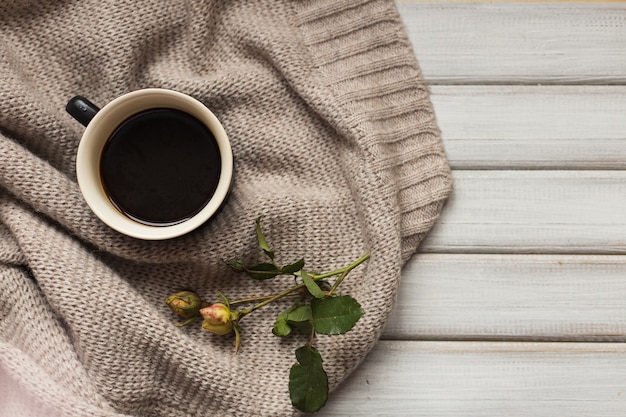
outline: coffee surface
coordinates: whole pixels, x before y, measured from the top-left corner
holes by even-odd
[[[214,136],[206,126],[194,117],[182,111],[171,109],[152,109],[133,115],[121,124],[110,137],[102,152],[100,171],[103,186],[112,203],[129,218],[148,225],[165,226],[183,222],[198,213],[209,202],[217,187],[221,169],[221,160],[218,146]]]

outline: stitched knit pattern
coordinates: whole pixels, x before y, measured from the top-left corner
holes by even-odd
[[[18,0],[0,3],[0,380],[12,382],[0,388],[0,415],[24,412],[69,416],[101,416],[292,415],[287,380],[295,349],[307,342],[306,336],[281,340],[270,333],[274,317],[289,304],[277,303],[245,318],[241,352],[233,356],[233,339],[202,332],[199,325],[181,329],[162,299],[180,289],[195,289],[204,299],[218,301],[217,290],[234,299],[284,290],[285,281],[253,281],[230,270],[221,259],[263,260],[254,235],[254,218],[263,214],[265,235],[283,264],[304,257],[310,270],[323,271],[342,267],[369,251],[372,259],[349,275],[340,289],[360,301],[366,313],[353,330],[342,336],[318,336],[317,341],[332,390],[355,369],[375,343],[393,305],[401,269],[435,221],[451,188],[451,177],[427,89],[393,3],[387,0],[361,1],[334,0],[284,1],[139,0],[125,3],[103,0],[37,2]],[[77,145],[84,128],[64,112],[66,100],[79,93],[100,106],[129,91],[151,87],[168,88],[191,95],[209,107],[222,122],[230,138],[235,158],[235,174],[231,196],[218,215],[194,232],[172,240],[152,242],[125,237],[103,225],[88,208],[79,191],[74,170]]]

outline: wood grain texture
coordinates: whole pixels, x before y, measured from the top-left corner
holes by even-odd
[[[431,96],[449,160],[453,169],[626,169],[626,86],[432,86]]]
[[[405,267],[397,301],[385,331],[384,338],[410,340],[495,340],[626,341],[626,256],[526,255],[489,255],[421,254],[413,258]]]
[[[511,416],[527,417],[584,416],[623,417],[626,404],[626,345],[622,344],[455,342],[380,342],[360,367],[329,401],[320,416]]]
[[[530,253],[615,254],[626,253],[626,230],[624,214],[626,210],[626,172],[622,171],[454,171],[454,190],[446,204],[440,218],[420,247],[420,252],[459,253]]]
[[[626,3],[455,3],[398,1],[397,5],[427,82],[433,84],[508,84],[527,83],[626,84]]]
[[[626,249],[626,19],[626,3],[572,3],[428,2],[405,0],[396,2],[428,84],[455,181],[454,190],[438,222],[404,269],[396,303],[381,341],[357,370],[332,397],[320,416],[624,416],[626,408]]]

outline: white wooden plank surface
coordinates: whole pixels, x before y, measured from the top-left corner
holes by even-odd
[[[626,169],[626,86],[432,86],[431,96],[449,160],[453,169],[518,169],[522,168],[543,169]]]
[[[626,345],[619,343],[610,344],[560,343],[436,342],[381,342],[358,369],[330,400],[319,416],[501,416],[540,417],[569,416],[623,417],[626,409]]]
[[[420,254],[412,259],[405,268],[397,301],[385,331],[384,338],[410,340],[483,340],[488,339],[581,341],[626,341],[626,256],[526,255],[488,255]]]
[[[427,81],[431,84],[555,83],[590,83],[601,84],[626,83],[626,3],[510,3],[422,2],[398,1],[397,5]]]
[[[400,0],[398,6],[432,94],[433,103],[455,178],[455,189],[437,224],[403,272],[397,302],[382,340],[351,378],[335,393],[320,416],[624,416],[626,411],[626,343],[626,323],[626,146],[626,3],[512,3],[428,2]]]
[[[445,206],[441,216],[422,244],[420,252],[490,253],[580,253],[613,254],[626,253],[626,171],[454,171],[455,189]]]

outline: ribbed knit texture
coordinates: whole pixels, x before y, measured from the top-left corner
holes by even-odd
[[[343,267],[369,250],[373,257],[345,280],[340,289],[360,301],[366,313],[351,332],[341,336],[319,336],[317,342],[333,390],[361,362],[377,340],[393,304],[402,268],[434,223],[451,188],[451,178],[427,89],[392,1],[358,1],[337,0],[283,1],[140,0],[129,2],[102,0],[33,2],[16,0],[0,2],[0,415],[123,416],[294,415],[286,386],[295,348],[306,343],[306,337],[281,340],[270,333],[275,314],[288,305],[279,303],[245,318],[241,353],[233,355],[233,339],[202,332],[197,325],[179,329],[162,299],[181,288],[195,289],[203,298],[216,301],[218,289],[233,298],[271,293],[285,286],[284,282],[255,282],[231,271],[221,260],[239,257],[251,262],[263,260],[254,236],[254,218],[264,214],[264,231],[282,263],[304,257],[310,269],[321,271]],[[186,93],[205,103],[221,120],[231,140],[235,157],[235,177],[230,199],[216,217],[191,234],[169,241],[149,242],[122,236],[101,223],[88,209],[75,182],[75,154],[83,128],[64,112],[65,102],[78,93],[101,105],[129,91],[149,87],[168,88]]]

